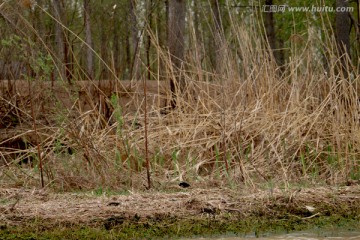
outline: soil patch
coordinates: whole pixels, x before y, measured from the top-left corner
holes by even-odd
[[[307,189],[288,190],[274,189],[270,191],[258,191],[250,193],[241,192],[225,188],[209,189],[180,189],[176,192],[171,193],[157,192],[128,192],[122,195],[100,196],[90,193],[53,193],[46,190],[5,188],[0,188],[1,239],[24,236],[24,234],[36,234],[31,236],[60,236],[68,238],[96,238],[100,236],[111,239],[116,237],[129,238],[144,238],[174,236],[187,236],[195,234],[234,232],[240,233],[277,230],[275,229],[296,230],[314,225],[333,224],[338,224],[344,219],[356,222],[359,228],[360,212],[360,185],[341,187],[322,187]],[[70,232],[81,235],[66,235]]]

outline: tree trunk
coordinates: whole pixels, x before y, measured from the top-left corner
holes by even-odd
[[[100,30],[100,37],[101,41],[100,46],[100,55],[103,60],[110,63],[108,45],[109,37],[106,32],[110,30],[108,26],[106,27],[102,27]],[[99,79],[109,79],[109,71],[107,67],[103,64],[100,64],[99,68],[100,74]],[[100,5],[101,3],[101,10],[102,12],[100,18],[101,23],[103,23],[107,21],[107,17],[104,13],[108,10],[103,6],[105,5],[104,0],[101,0]],[[114,12],[112,18],[115,18],[115,9]]]
[[[66,77],[65,71],[66,73],[65,67],[67,63],[66,61],[65,43],[66,45],[63,31],[61,23],[63,23],[63,8],[60,0],[53,0],[53,4],[54,16],[56,18],[55,27],[55,42],[57,49],[57,63],[59,71],[59,74],[61,79],[65,79]]]
[[[197,0],[193,0],[192,5],[193,3],[194,19],[194,24],[196,40],[200,43],[200,35],[201,37],[200,30],[200,26],[199,28],[200,24],[199,13],[201,10],[199,6],[198,7],[199,2]]]
[[[87,75],[89,79],[93,79],[94,77],[94,71],[93,52],[92,34],[91,29],[91,23],[90,19],[91,9],[90,0],[84,0],[84,13],[85,33],[85,41],[87,45],[86,48],[86,65]]]
[[[139,50],[138,45],[139,47],[138,26],[136,14],[136,0],[130,0],[130,6],[129,4],[130,12],[129,10],[130,26],[130,34],[129,32],[130,44],[131,48],[130,51],[132,58],[131,75],[131,79],[134,79],[139,80],[140,78],[140,73],[139,54]]]
[[[170,81],[170,87],[172,94],[171,105],[172,109],[176,107],[176,98],[185,88],[185,84],[184,80],[181,76],[181,70],[184,59],[184,48],[185,44],[184,39],[185,24],[185,20],[186,0],[168,0],[168,47],[170,55],[170,59],[172,64],[173,70]]]
[[[120,74],[120,48],[119,29],[118,19],[117,17],[119,10],[118,12],[117,7],[115,10],[114,8],[113,25],[113,61],[115,74],[118,78]]]
[[[338,11],[337,13],[336,11],[336,24],[335,28],[336,32],[336,38],[337,48],[340,59],[341,67],[339,68],[343,71],[344,77],[348,77],[348,70],[349,70],[347,66],[349,64],[348,59],[350,59],[350,22],[349,13],[347,12],[342,12]],[[336,0],[336,7],[339,8],[339,7],[344,8],[349,6],[349,5],[347,0]]]
[[[272,51],[274,57],[277,63],[278,63],[278,61],[276,51],[276,37],[274,25],[274,19],[273,12],[271,11],[266,11],[264,14],[264,22],[267,40],[269,44],[269,46]],[[273,4],[273,0],[265,0],[265,5],[270,6],[274,5]]]
[[[215,45],[213,49],[214,53],[213,55],[214,57],[213,63],[214,63],[216,73],[221,76],[223,74],[224,70],[224,54],[225,56],[223,45],[223,29],[221,19],[221,15],[219,7],[219,1],[217,0],[212,0],[211,2],[211,6],[213,14],[214,20],[214,39]]]

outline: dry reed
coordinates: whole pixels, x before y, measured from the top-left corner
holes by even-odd
[[[30,115],[26,100],[34,98],[37,132],[42,152],[42,166],[46,185],[61,190],[100,188],[143,188],[146,184],[144,142],[147,138],[153,185],[160,189],[168,183],[184,179],[201,182],[209,181],[218,185],[260,187],[270,184],[288,187],[292,184],[313,184],[317,183],[340,184],[359,177],[359,157],[358,80],[357,74],[351,73],[352,78],[346,79],[336,72],[338,63],[334,50],[328,48],[327,70],[314,50],[314,38],[303,44],[287,50],[291,52],[291,60],[281,69],[276,65],[261,35],[261,29],[256,22],[243,24],[232,22],[229,41],[224,40],[221,50],[226,53],[221,74],[212,73],[202,67],[199,56],[205,54],[194,38],[188,43],[194,51],[188,52],[182,75],[186,85],[186,90],[177,96],[177,108],[171,112],[165,107],[171,95],[168,90],[166,79],[170,79],[172,65],[165,50],[152,38],[152,44],[161,60],[163,69],[154,69],[150,76],[157,81],[157,90],[143,92],[140,81],[132,82],[128,90],[115,76],[109,93],[104,92],[97,81],[87,83],[94,89],[64,85],[61,89],[71,101],[66,105],[52,88],[46,93],[7,96],[3,85],[1,99],[2,112],[17,119],[16,127],[9,126],[2,129],[3,133],[10,132],[9,136],[1,138],[1,185],[30,186],[39,184],[38,164]],[[147,117],[144,110],[144,93],[148,94]],[[31,83],[35,89],[44,83],[35,80]],[[15,144],[19,139],[27,145],[23,148]],[[332,40],[326,40],[329,47],[333,44]],[[81,92],[86,100],[81,102]],[[28,164],[24,164],[24,159],[30,159]],[[85,101],[87,109],[82,106]]]

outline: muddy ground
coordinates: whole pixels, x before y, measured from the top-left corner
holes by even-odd
[[[97,229],[97,234],[109,239],[114,238],[105,235],[111,232],[113,236],[117,236],[133,238],[145,238],[171,236],[183,236],[195,234],[205,234],[201,229],[208,233],[241,232],[271,231],[281,226],[286,230],[295,230],[299,228],[325,224],[326,221],[336,225],[344,219],[359,223],[360,218],[360,185],[338,187],[299,188],[291,190],[278,189],[248,192],[225,188],[208,189],[194,188],[174,188],[171,193],[165,192],[138,192],[126,191],[121,194],[69,193],[55,193],[48,190],[5,188],[0,188],[0,225],[1,231],[0,240],[32,233],[39,237],[42,233],[60,231],[62,237],[68,229],[83,229]],[[88,232],[85,238],[99,239],[103,237],[95,237]],[[76,235],[76,239],[82,238]]]

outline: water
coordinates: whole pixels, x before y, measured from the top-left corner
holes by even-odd
[[[248,239],[271,240],[290,240],[288,239],[295,240],[331,240],[329,239],[338,240],[360,240],[360,231],[345,231],[335,230],[331,231],[329,230],[323,231],[317,230],[319,231],[305,231],[297,232],[286,234],[269,234],[268,236],[264,235],[257,237],[254,235],[248,235],[244,237],[225,236],[219,237],[207,237],[195,238],[181,239],[184,240],[244,240]]]

